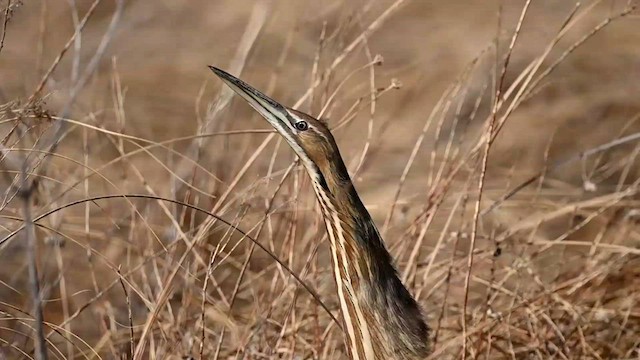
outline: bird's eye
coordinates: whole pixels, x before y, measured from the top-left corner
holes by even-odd
[[[300,131],[304,131],[308,129],[308,123],[305,121],[299,121],[294,124],[295,128]]]

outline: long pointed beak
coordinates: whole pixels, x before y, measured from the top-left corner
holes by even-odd
[[[293,120],[291,116],[284,106],[265,95],[261,92],[239,79],[220,69],[213,66],[208,67],[230,87],[230,88],[244,99],[259,113],[277,130],[284,135],[292,134],[292,124]]]

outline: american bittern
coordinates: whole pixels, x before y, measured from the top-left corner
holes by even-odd
[[[243,98],[283,136],[301,160],[309,174],[323,215],[332,253],[332,261],[346,338],[346,345],[351,358],[359,360],[400,359],[422,359],[429,353],[429,329],[424,320],[419,306],[398,277],[390,256],[370,215],[357,194],[333,137],[326,124],[304,113],[285,107],[239,79],[215,67],[210,67],[228,86]]]

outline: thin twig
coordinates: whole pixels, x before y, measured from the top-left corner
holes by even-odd
[[[76,29],[73,35],[67,42],[61,51],[45,74],[36,88],[26,103],[31,103],[37,98],[44,87],[49,78],[60,62],[72,44],[74,43],[75,39],[85,26],[97,7],[101,0],[95,0]]]
[[[33,217],[32,216],[32,204],[36,183],[29,180],[29,168],[28,157],[25,156],[22,163],[18,188],[17,195],[22,201],[23,206],[24,232],[27,242],[27,257],[29,277],[29,282],[33,311],[33,315],[35,323],[34,327],[36,332],[34,348],[36,360],[47,360],[47,350],[43,326],[42,295],[40,291],[40,286],[37,268],[37,242]]]
[[[59,117],[64,118],[68,117],[72,107],[75,103],[77,97],[85,86],[89,79],[95,72],[106,50],[114,35],[123,13],[124,9],[125,0],[116,0],[116,8],[114,12],[110,23],[102,38],[94,55],[89,62],[84,72],[72,89],[69,97],[61,112]],[[67,122],[63,121],[57,121],[54,127],[54,133],[51,144],[48,148],[48,153],[52,153],[56,151],[57,147],[63,139],[67,126]]]
[[[118,278],[121,285],[123,289],[125,296],[125,300],[127,305],[128,315],[129,326],[130,344],[130,349],[131,359],[133,359],[135,347],[134,349],[134,339],[133,320],[131,303],[129,293],[123,280],[123,276],[120,270],[119,266],[117,270],[118,274]]]
[[[489,152],[494,139],[493,133],[497,118],[498,107],[498,103],[501,97],[503,85],[513,49],[518,38],[523,22],[528,10],[531,0],[527,0],[524,6],[512,38],[502,67],[500,77],[496,89],[496,93],[492,113],[486,133],[486,146],[483,155],[481,165],[480,178],[478,184],[478,197],[475,204],[470,244],[469,245],[467,265],[467,272],[465,277],[464,290],[464,299],[462,319],[463,340],[462,359],[466,359],[467,333],[467,323],[466,318],[469,293],[469,288],[474,259],[474,255],[479,219],[481,203],[485,180],[488,162]]]
[[[2,30],[2,34],[0,37],[0,52],[1,52],[4,46],[6,34],[7,26],[9,19],[10,12],[11,6],[11,0],[7,0],[7,5],[5,9]]]
[[[640,132],[637,132],[586,150],[561,160],[557,161],[553,164],[549,166],[545,166],[543,170],[532,176],[516,186],[515,187],[493,203],[480,214],[483,216],[491,212],[501,205],[504,202],[546,174],[551,173],[574,162],[587,158],[591,156],[625,144],[631,142],[640,140]]]

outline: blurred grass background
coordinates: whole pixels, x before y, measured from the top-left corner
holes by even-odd
[[[284,264],[308,284],[332,313],[339,318],[324,229],[304,170],[293,162],[293,152],[269,131],[268,125],[210,74],[206,64],[224,68],[284,103],[328,120],[363,200],[377,222],[405,280],[423,306],[434,332],[434,358],[640,359],[640,235],[638,225],[638,132],[640,128],[640,17],[633,1],[601,0],[577,4],[569,1],[304,1],[282,0],[248,1],[2,0],[2,47],[0,51],[0,122],[2,187],[0,266],[0,359],[34,358],[33,300],[28,283],[28,239],[22,229],[25,205],[18,193],[23,162],[35,189],[27,206],[36,218],[36,254],[50,358],[336,359],[345,357],[340,329]],[[478,198],[478,183],[487,127],[494,114],[500,127],[490,150],[482,199]],[[243,231],[272,252],[271,257],[231,227],[187,205],[210,211]],[[476,202],[481,210],[474,250],[470,251]],[[538,176],[508,200],[502,197],[533,176]],[[58,140],[52,156],[43,156]]]

